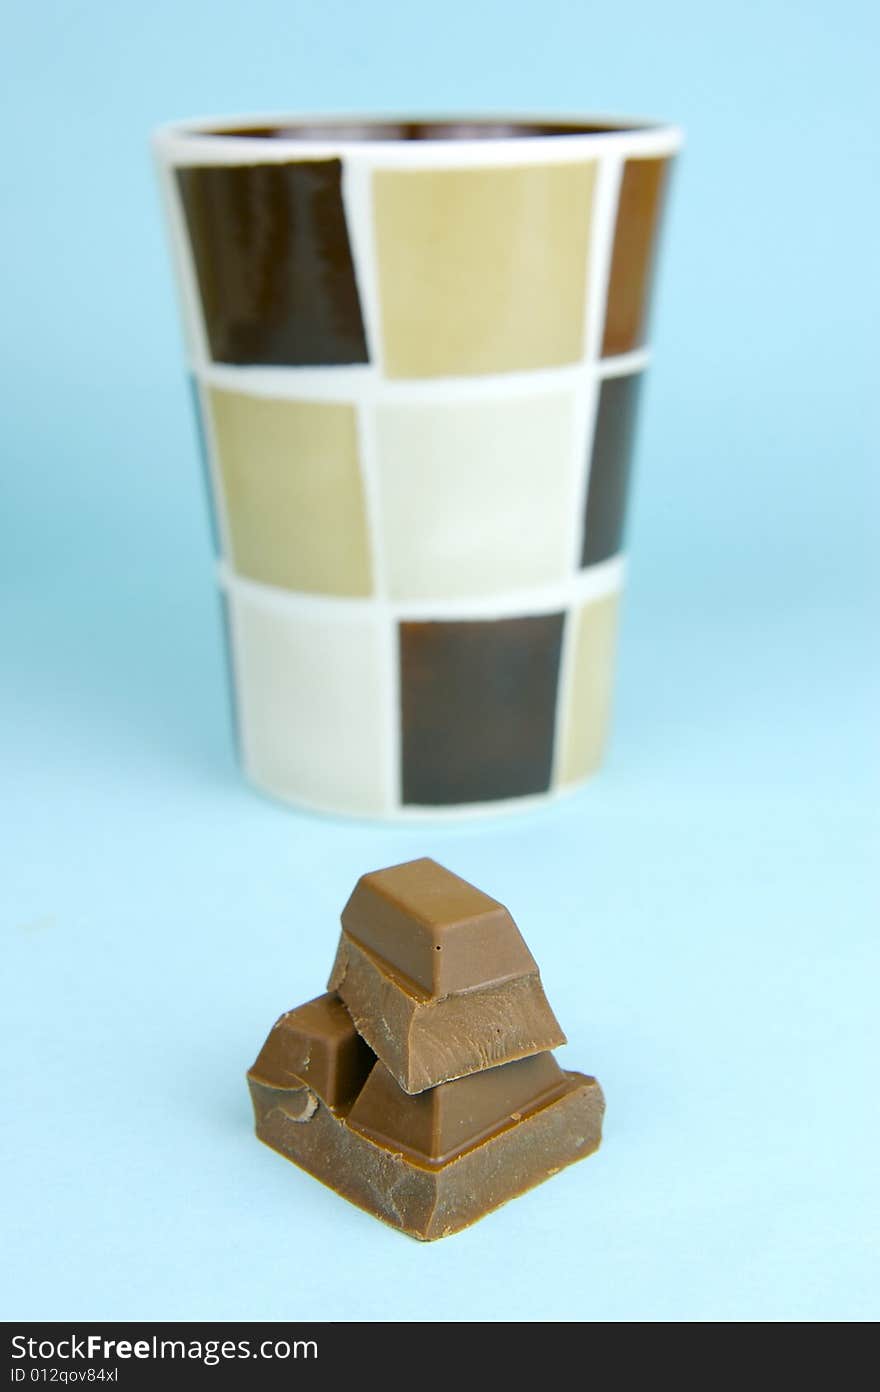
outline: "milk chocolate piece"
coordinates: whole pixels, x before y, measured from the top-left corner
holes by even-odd
[[[436,1167],[358,1132],[304,1086],[299,1118],[292,1116],[289,1093],[287,1111],[266,1098],[264,1090],[251,1084],[258,1137],[350,1201],[393,1226],[421,1240],[433,1240],[457,1232],[577,1160],[595,1152],[600,1142],[604,1100],[596,1079],[574,1072],[565,1072],[560,1092],[536,1109]]]
[[[285,1014],[276,1023],[248,1075],[258,1137],[343,1196],[397,1228],[425,1241],[451,1234],[599,1147],[605,1105],[596,1079],[560,1069],[541,1036],[565,1042],[541,989],[536,965],[506,908],[433,862],[425,859],[362,876],[343,913],[343,934],[332,979],[340,988]],[[346,1005],[358,999],[362,1013]],[[403,1087],[415,1077],[420,1088]]]
[[[464,880],[426,857],[362,876],[341,914],[343,929],[405,976],[432,998],[537,972],[537,965],[506,908]]]
[[[329,984],[347,1006],[357,1029],[406,1093],[416,1093],[467,1074],[548,1050],[566,1041],[545,997],[537,966],[508,911],[499,903],[427,858],[363,876],[342,913],[343,930]]]
[[[384,963],[343,933],[329,984],[346,1003],[356,1027],[405,1091],[413,1094],[474,1071],[527,1056],[563,1044],[566,1040],[546,999],[537,972],[486,988],[454,994],[437,1000],[413,993],[413,988]]]
[[[404,1092],[381,1062],[377,1062],[348,1115],[349,1126],[392,1150],[401,1151],[425,1163],[440,1165],[544,1104],[563,1090],[565,1076],[551,1053],[544,1053],[453,1080],[413,1096]]]
[[[276,1022],[248,1076],[252,1082],[277,1090],[289,1089],[301,1090],[304,1084],[332,1108],[341,1108],[350,1103],[361,1089],[375,1062],[375,1056],[357,1032],[345,1007],[334,994],[325,994],[286,1013]]]

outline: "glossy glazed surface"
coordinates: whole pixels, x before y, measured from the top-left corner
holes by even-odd
[[[631,466],[635,444],[642,373],[610,378],[601,384],[591,453],[582,560],[584,568],[606,560],[623,550],[626,512]]]
[[[238,573],[268,585],[313,593],[353,596],[370,594],[373,589],[363,485],[360,467],[355,410],[350,403],[274,399],[212,389],[208,397],[224,499],[232,559]]]
[[[405,803],[430,805],[486,801],[546,792],[550,785],[563,614],[552,614],[486,622],[402,623],[400,632],[401,660],[402,783]]]
[[[590,216],[595,171],[592,164],[584,162],[460,170],[376,171],[373,182],[374,227],[381,312],[381,337],[385,374],[390,378],[428,378],[527,371],[573,363],[582,357]]]
[[[165,137],[163,151],[223,584],[230,597],[230,648],[244,767],[252,781],[280,797],[330,811],[388,816],[504,805],[565,789],[597,767],[608,728],[616,617],[640,383],[648,361],[644,339],[657,237],[677,133],[623,122],[389,120],[202,124]]]
[[[318,365],[364,362],[367,356],[363,324],[341,194],[341,162],[334,160],[277,165],[190,167],[178,170],[180,193],[192,247],[206,327],[214,360],[239,364]]]
[[[592,604],[583,606],[575,615],[570,676],[568,718],[563,722],[562,755],[558,776],[563,784],[580,782],[600,766],[610,715],[618,619],[619,597],[613,593]]]
[[[571,394],[558,392],[519,399],[380,405],[375,414],[375,454],[388,595],[399,600],[454,599],[564,581],[567,570],[566,546],[577,480],[571,448],[575,406]]]
[[[643,344],[652,283],[653,265],[668,173],[666,161],[633,159],[625,161],[616,218],[603,347],[603,356],[629,352]]]

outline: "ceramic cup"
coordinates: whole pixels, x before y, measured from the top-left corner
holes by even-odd
[[[608,723],[617,612],[624,572],[624,515],[639,393],[648,358],[645,330],[659,220],[679,132],[671,126],[599,119],[359,120],[274,117],[256,120],[184,122],[161,129],[155,141],[172,236],[214,518],[240,749],[248,779],[278,798],[328,812],[390,818],[487,811],[549,797],[584,780],[598,766]]]

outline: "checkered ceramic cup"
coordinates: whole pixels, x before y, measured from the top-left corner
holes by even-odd
[[[215,522],[241,752],[247,776],[264,791],[314,809],[387,818],[490,809],[556,794],[584,780],[599,763],[608,723],[617,609],[623,577],[624,513],[639,390],[648,359],[645,330],[655,244],[677,129],[616,121],[320,121],[274,118],[247,122],[186,122],[159,131],[156,143],[172,233]]]

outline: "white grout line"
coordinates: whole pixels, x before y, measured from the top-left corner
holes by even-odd
[[[372,188],[372,171],[368,162],[350,155],[342,163],[342,197],[355,275],[355,282],[362,314],[372,375],[381,374],[383,366],[381,331],[381,313],[373,219]]]
[[[370,400],[357,403],[356,414],[361,474],[363,484],[373,588],[372,606],[377,627],[383,673],[385,728],[384,733],[386,748],[384,783],[386,808],[394,808],[399,802],[400,777],[399,684],[396,625],[386,600],[388,589],[385,561],[386,556],[378,466],[374,408]]]
[[[190,366],[194,374],[218,389],[274,399],[321,400],[347,402],[354,399],[401,404],[451,404],[490,400],[502,401],[542,396],[579,388],[586,372],[602,377],[624,375],[642,370],[650,361],[650,350],[642,349],[585,365],[581,363],[532,371],[469,377],[447,377],[434,379],[384,380],[372,365],[319,368],[240,367],[193,358]]]
[[[285,368],[239,367],[200,360],[192,363],[192,370],[218,388],[259,396],[344,401],[355,397],[391,403],[437,404],[541,396],[577,386],[583,373],[582,363],[527,372],[460,377],[385,380],[373,366],[346,366],[334,368]]]
[[[378,463],[378,453],[376,444],[374,411],[371,402],[362,400],[355,402],[356,425],[360,471],[362,481],[372,580],[372,594],[377,599],[384,599],[388,591],[385,563],[385,551]]]
[[[641,348],[630,352],[606,358],[597,364],[598,376],[602,379],[630,375],[634,375],[647,369],[651,360],[651,354],[649,348]]]
[[[192,365],[194,371],[217,389],[273,399],[322,400],[341,402],[372,395],[378,382],[378,375],[374,367],[367,365],[291,368],[233,366],[201,360]]]
[[[622,588],[627,564],[623,554],[589,567],[549,586],[507,591],[496,595],[407,600],[369,597],[346,598],[284,590],[235,574],[225,562],[219,562],[217,569],[218,582],[231,593],[239,592],[253,602],[293,616],[304,614],[328,623],[359,618],[366,621],[372,613],[378,613],[392,621],[422,621],[491,620],[557,612],[616,592]]]
[[[598,163],[593,196],[592,224],[585,332],[586,357],[589,362],[596,362],[601,358],[608,285],[620,186],[622,178],[623,162],[619,157],[609,156]]]

